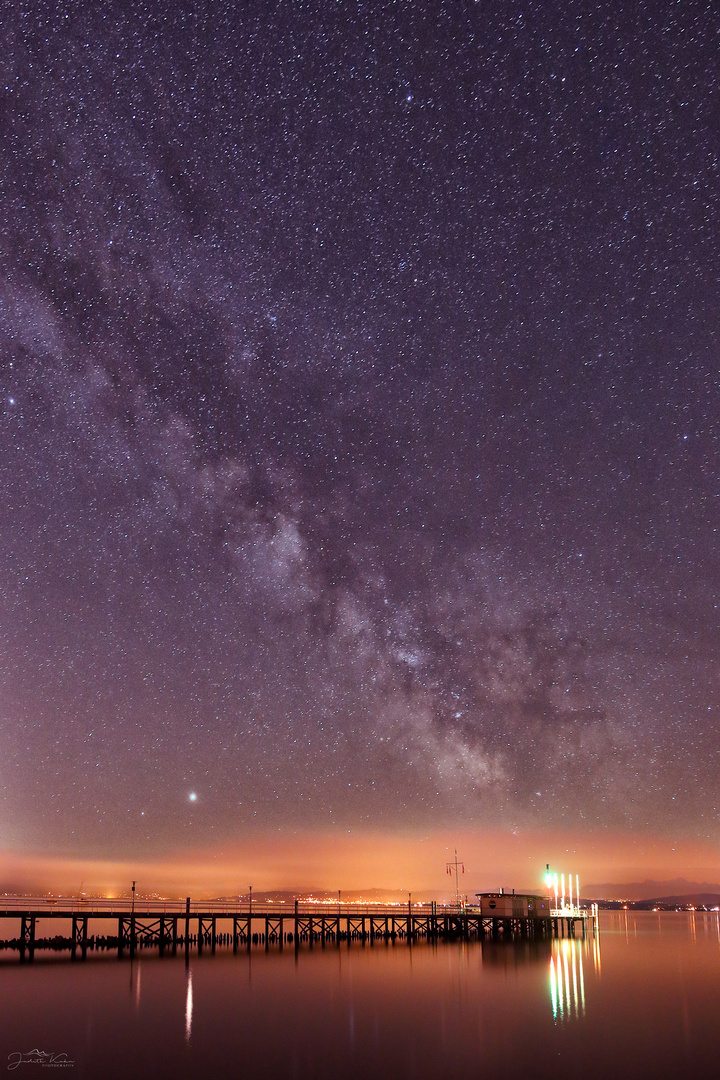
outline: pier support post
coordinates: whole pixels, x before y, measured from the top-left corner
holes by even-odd
[[[72,938],[71,955],[74,959],[78,945],[81,948],[82,954],[85,958],[87,947],[87,930],[88,922],[87,915],[78,916],[73,914],[72,923]]]
[[[26,949],[28,952],[28,959],[32,960],[34,955],[35,941],[35,932],[36,916],[31,913],[22,913],[21,920],[20,957],[24,961]]]

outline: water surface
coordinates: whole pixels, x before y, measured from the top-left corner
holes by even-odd
[[[0,968],[0,1062],[21,1078],[47,1077],[50,1066],[74,1078],[295,1078],[299,1080],[468,1077],[592,1078],[597,1077],[678,1077],[689,1071],[716,1076],[720,1060],[720,924],[717,913],[619,913],[603,913],[598,938],[529,942],[348,945],[250,952],[225,950],[160,957],[148,951],[133,960],[103,956],[74,961],[37,952],[33,963],[22,964],[5,953]],[[33,1049],[47,1055],[44,1066],[27,1058]]]

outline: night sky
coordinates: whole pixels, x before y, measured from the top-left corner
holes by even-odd
[[[419,844],[445,886],[446,845],[476,837],[475,878],[488,842],[543,865],[569,848],[588,874],[636,873],[647,848],[657,869],[720,868],[720,732],[718,511],[719,13],[702,2],[296,2],[48,4],[9,2],[2,10],[0,204],[0,849],[12,865],[145,867],[205,860],[278,886],[303,877],[303,857],[343,887],[362,849],[378,854],[362,871],[368,886],[404,882]]]

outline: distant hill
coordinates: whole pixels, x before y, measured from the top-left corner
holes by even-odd
[[[632,906],[636,909],[651,909],[655,907],[679,907],[714,908],[720,906],[720,892],[716,893],[696,893],[681,895],[673,895],[658,897],[647,900],[635,901]]]
[[[678,900],[682,903],[694,903],[686,898],[701,895],[720,895],[720,883],[692,882],[681,877],[672,880],[662,881],[646,880],[642,882],[593,884],[582,887],[581,891],[584,898],[595,900],[644,901],[663,899],[668,902]]]

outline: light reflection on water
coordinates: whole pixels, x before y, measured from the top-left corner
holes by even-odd
[[[230,1075],[301,1080],[384,1080],[434,1080],[459,1077],[621,1077],[673,1078],[691,1070],[712,1076],[720,1050],[716,1017],[720,1014],[720,924],[717,913],[645,914],[622,912],[604,914],[598,937],[455,944],[383,945],[280,950],[157,957],[149,951],[130,961],[105,957],[81,962],[35,959],[34,964],[3,963],[0,969],[0,1069],[12,1053],[40,1050],[66,1053],[74,1062],[72,1080],[121,1077],[190,1079]]]
[[[584,1016],[586,1007],[585,992],[585,961],[592,962],[595,976],[600,977],[600,937],[597,935],[591,938],[579,939],[574,938],[554,940],[552,944],[552,953],[549,963],[549,979],[550,995],[553,1017],[557,1023]]]
[[[189,1044],[191,1038],[192,1028],[193,997],[192,986],[192,966],[187,966],[187,985],[185,1009],[185,1034],[186,1040]]]
[[[141,964],[132,959],[129,964],[130,968],[130,982],[131,992],[134,997],[136,1010],[140,1009],[141,985],[141,978],[142,968]]]

